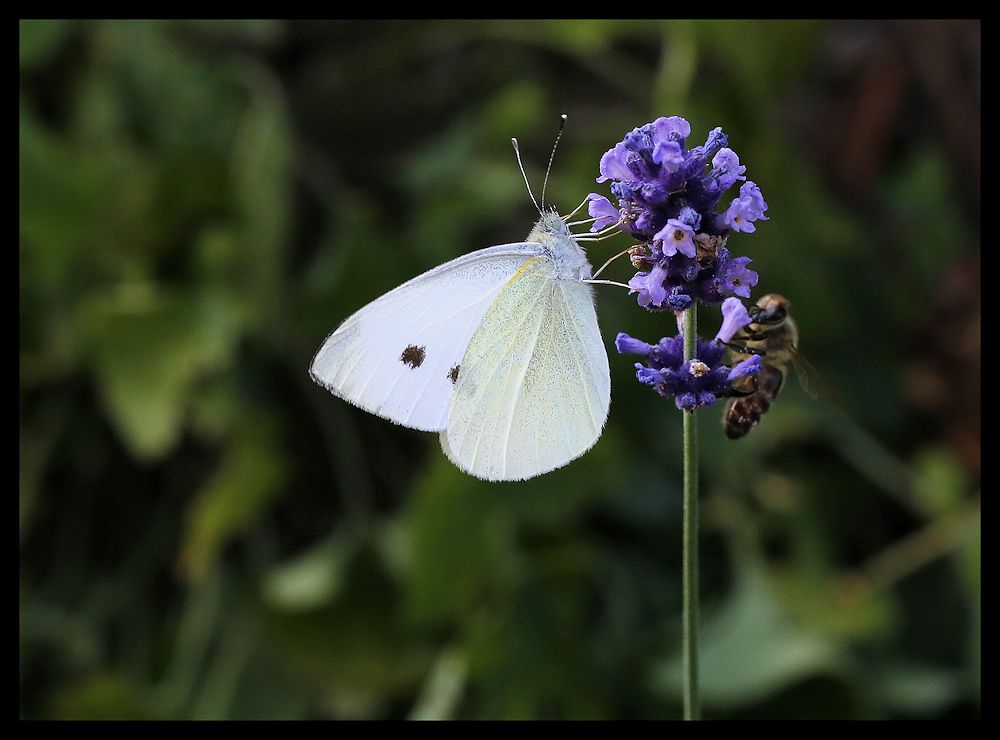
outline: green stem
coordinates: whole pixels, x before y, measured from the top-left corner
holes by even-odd
[[[695,412],[684,411],[683,416],[684,514],[683,519],[683,655],[684,677],[683,686],[684,720],[700,720],[700,706],[698,684],[698,615],[699,611],[698,572],[698,448],[697,417]],[[697,303],[693,303],[684,315],[684,360],[694,359],[696,353]]]

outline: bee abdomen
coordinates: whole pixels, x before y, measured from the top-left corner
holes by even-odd
[[[761,417],[770,408],[770,401],[763,397],[761,393],[756,393],[750,396],[731,401],[726,413],[724,428],[726,436],[731,439],[736,439],[744,436],[759,422]]]
[[[756,379],[755,390],[751,395],[733,399],[729,403],[724,416],[724,429],[726,436],[730,439],[736,439],[745,436],[752,428],[758,424],[762,416],[766,413],[781,387],[783,380],[783,373],[778,368],[765,365]]]

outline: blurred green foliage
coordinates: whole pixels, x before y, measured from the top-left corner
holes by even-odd
[[[472,22],[28,21],[20,22],[20,713],[27,718],[669,718],[680,716],[680,416],[633,380],[630,361],[611,352],[614,403],[599,445],[573,465],[524,484],[490,485],[463,475],[440,455],[435,437],[389,425],[335,399],[307,379],[310,355],[342,318],[401,281],[465,251],[524,237],[533,215],[508,143],[518,135],[532,182],[539,183],[560,112],[570,117],[550,181],[551,200],[568,209],[595,188],[598,157],[628,130],[659,115],[683,114],[699,137],[719,124],[768,198],[770,221],[730,242],[762,275],[756,294],[778,290],[792,299],[805,351],[840,397],[839,407],[812,401],[792,383],[758,429],[738,444],[725,440],[712,411],[702,417],[703,543],[703,694],[707,717],[933,718],[979,716],[979,186],[949,135],[956,98],[943,103],[910,46],[930,33],[945,52],[965,38],[955,65],[971,86],[978,161],[979,25],[741,21],[507,21]],[[674,332],[672,316],[646,313],[611,288],[597,297],[607,345],[619,329],[647,339]],[[719,319],[704,311],[704,334]]]

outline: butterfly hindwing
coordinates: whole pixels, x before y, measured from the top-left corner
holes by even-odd
[[[607,354],[600,335],[590,287],[578,280],[559,279],[552,259],[540,255],[525,262],[503,288],[484,315],[466,350],[445,431],[441,435],[442,449],[458,467],[478,477],[490,480],[523,480],[562,466],[586,452],[598,439],[607,418],[610,400],[610,381]]]
[[[463,355],[482,318],[510,277],[528,260],[542,251],[542,245],[529,242],[496,246],[469,253],[425,273],[383,295],[345,320],[323,343],[310,366],[311,377],[334,394],[370,412],[400,424],[425,431],[440,431],[445,428],[456,382],[461,376]]]

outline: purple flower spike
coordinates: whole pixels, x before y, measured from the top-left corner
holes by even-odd
[[[730,297],[750,298],[750,289],[757,283],[757,274],[747,268],[749,257],[730,258],[723,246],[731,232],[755,232],[754,221],[765,220],[767,205],[755,183],[745,180],[747,168],[728,144],[728,137],[721,128],[711,129],[703,145],[687,148],[692,126],[683,117],[661,117],[630,132],[601,158],[599,183],[610,181],[610,191],[617,202],[592,194],[588,211],[596,220],[592,232],[615,225],[645,245],[650,254],[637,265],[638,273],[628,282],[640,305],[651,310],[665,309],[685,310],[692,300],[717,304]],[[743,181],[738,196],[721,213],[718,207],[726,191]]]
[[[715,338],[716,341],[723,343],[728,343],[738,330],[751,323],[751,319],[747,310],[743,304],[738,298],[730,297],[725,300],[722,305],[723,320],[723,324]]]
[[[727,349],[721,342],[730,340],[739,329],[750,322],[749,313],[738,299],[730,298],[723,305],[723,324],[713,341],[696,340],[696,359],[683,362],[683,335],[661,338],[656,345],[649,345],[621,332],[615,342],[620,352],[642,355],[647,363],[635,364],[637,381],[653,388],[659,395],[673,397],[678,408],[687,411],[714,404],[717,398],[727,396],[731,391],[735,382],[761,371],[761,358],[755,354],[732,367],[722,364]]]

